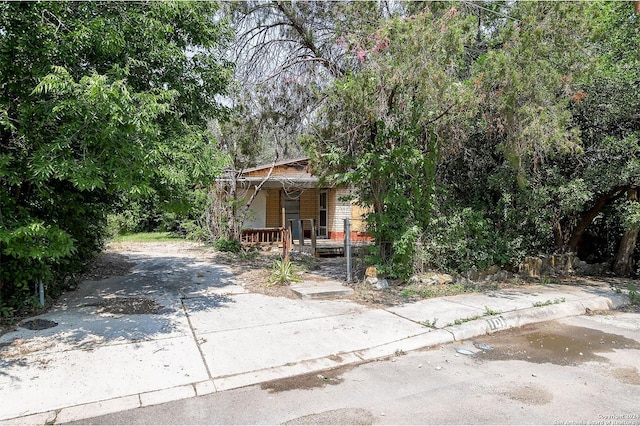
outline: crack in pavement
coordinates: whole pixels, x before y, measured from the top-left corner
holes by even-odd
[[[203,351],[201,347],[192,324],[190,316],[184,303],[184,299],[181,297],[181,303],[182,307],[187,319],[188,325],[197,348],[204,366],[207,373],[208,378],[212,381],[214,388],[217,391],[215,384],[213,382],[213,378],[212,374],[208,365]]]

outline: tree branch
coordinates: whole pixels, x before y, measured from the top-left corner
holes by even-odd
[[[567,248],[571,251],[575,252],[578,244],[587,228],[588,228],[594,219],[609,202],[618,197],[625,191],[634,185],[622,185],[615,187],[598,197],[594,204],[590,209],[583,213],[581,221],[576,226],[573,230],[572,235],[567,244]]]
[[[322,59],[321,64],[330,72],[332,76],[338,78],[344,75],[345,71],[335,64],[324,58],[319,49],[310,37],[308,32],[303,28],[302,24],[298,21],[296,16],[294,16],[293,12],[287,9],[282,1],[276,1],[275,4],[278,9],[287,17],[296,31],[300,36],[302,45],[311,51],[316,58]]]

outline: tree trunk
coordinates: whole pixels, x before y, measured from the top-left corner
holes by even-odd
[[[614,266],[614,272],[616,275],[628,277],[632,271],[632,262],[638,235],[640,230],[640,228],[632,228],[624,233],[618,252]]]
[[[232,182],[230,184],[231,213],[229,219],[229,231],[230,235],[226,238],[238,239],[240,238],[239,227],[237,224],[237,207],[236,203],[237,195],[237,181],[239,173],[234,170]]]
[[[559,218],[555,214],[552,220],[552,228],[554,239],[555,246],[556,250],[564,249],[566,241]]]
[[[263,178],[259,184],[255,187],[253,192],[239,213],[234,209],[233,216],[234,214],[234,238],[239,239],[241,232],[241,228],[249,212],[251,206],[253,202],[261,190],[263,186],[271,177],[275,167],[278,158],[277,156],[270,168],[267,175]],[[236,201],[236,195],[234,191],[233,201]],[[237,186],[237,182],[233,184]]]
[[[640,230],[640,227],[633,227],[625,232],[622,238],[614,265],[614,274],[621,276],[629,276],[632,271],[632,262],[638,235]],[[638,202],[638,188],[630,188],[627,192],[628,201]]]
[[[603,194],[596,200],[592,208],[587,211],[582,215],[582,219],[574,229],[568,242],[566,251],[575,252],[584,232],[586,231],[592,222],[606,205],[618,197],[625,189],[629,190],[629,186],[618,186]]]

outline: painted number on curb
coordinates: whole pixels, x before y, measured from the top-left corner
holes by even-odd
[[[491,330],[496,330],[507,327],[506,326],[506,321],[501,317],[493,317],[495,318],[490,318],[486,320]]]

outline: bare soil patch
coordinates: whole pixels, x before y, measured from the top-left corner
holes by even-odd
[[[105,253],[144,253],[167,254],[167,255],[185,253],[194,253],[198,254],[213,250],[204,244],[185,240],[178,240],[167,242],[112,242],[108,244]]]
[[[120,253],[109,251],[105,251],[97,256],[88,266],[86,271],[78,277],[78,281],[87,281],[85,280],[98,281],[113,277],[125,275],[129,273],[131,269],[135,266],[135,262],[130,262],[126,256]]]
[[[130,315],[157,314],[163,307],[152,300],[143,298],[131,298],[117,297],[115,298],[106,299],[95,303],[85,305],[90,306],[97,307],[97,314],[123,314]]]
[[[35,331],[48,329],[54,327],[59,324],[51,320],[39,319],[34,319],[32,320],[28,320],[24,321],[19,324],[20,327]]]
[[[214,263],[229,266],[236,279],[241,282],[244,288],[251,292],[274,297],[285,297],[293,299],[299,299],[298,295],[292,291],[288,285],[268,285],[268,281],[271,275],[271,269],[274,261],[280,258],[279,252],[244,252],[237,254],[218,252],[211,249],[207,251],[207,259]]]

